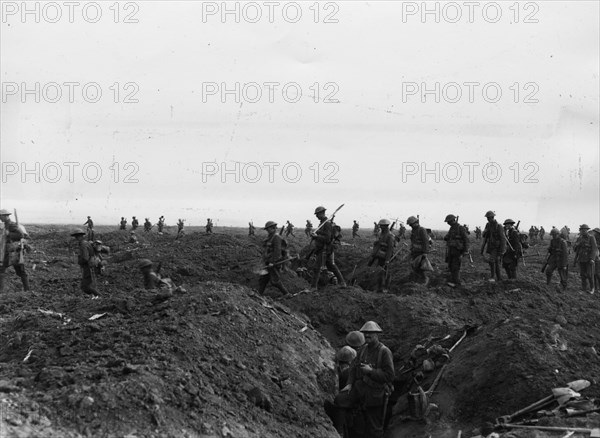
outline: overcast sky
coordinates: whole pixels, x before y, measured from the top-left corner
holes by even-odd
[[[17,208],[22,223],[83,223],[88,214],[99,224],[116,224],[121,216],[157,219],[162,214],[172,226],[180,216],[191,225],[203,225],[209,216],[218,226],[290,220],[301,227],[320,203],[331,211],[344,202],[336,221],[347,228],[355,218],[366,228],[381,217],[405,219],[419,213],[422,223],[431,228],[445,229],[444,218],[450,212],[472,226],[485,223],[484,212],[495,209],[499,219],[521,220],[524,225],[600,225],[599,120],[599,5],[598,1],[495,2],[427,2],[428,13],[423,14],[423,2],[227,2],[225,11],[222,2],[162,1],[80,3],[71,8],[63,2],[2,2],[1,52],[2,87],[1,120],[2,208]]]

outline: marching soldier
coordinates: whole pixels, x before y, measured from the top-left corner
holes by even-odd
[[[285,223],[287,223],[285,231],[286,238],[290,236],[295,237],[294,232],[293,234],[294,226],[289,220]]]
[[[132,230],[136,230],[139,225],[139,221],[137,220],[136,216],[133,216],[131,226],[132,224]]]
[[[310,238],[311,237],[311,233],[313,229],[313,226],[311,221],[309,220],[306,221],[305,231],[305,235]]]
[[[459,224],[456,216],[450,214],[446,216],[445,221],[450,227],[449,231],[444,238],[447,243],[447,250],[446,261],[450,270],[451,278],[447,284],[451,287],[461,286],[460,272],[462,256],[468,252],[469,248],[469,244],[467,234],[465,228]]]
[[[489,262],[491,276],[489,282],[501,281],[500,263],[501,258],[505,251],[506,243],[503,227],[495,219],[495,213],[489,210],[485,215],[488,221],[482,234],[484,242],[481,248],[482,256],[485,248],[488,255],[488,264]]]
[[[326,209],[322,206],[318,206],[315,210],[315,214],[320,222],[320,226],[317,232],[311,231],[311,237],[315,242],[315,249],[316,261],[313,273],[312,290],[316,291],[317,289],[322,267],[326,266],[329,271],[333,272],[337,279],[338,283],[342,287],[346,288],[346,283],[339,269],[335,263],[334,254],[335,250],[334,239],[335,237],[332,222],[328,220],[325,214]]]
[[[123,217],[121,217],[120,226],[119,230],[126,230],[127,220]]]
[[[550,232],[551,240],[548,249],[549,255],[547,261],[547,266],[545,271],[546,277],[546,283],[550,284],[554,270],[558,269],[560,279],[560,283],[563,289],[566,291],[568,279],[568,249],[566,241],[562,237],[561,233],[558,229],[552,228]]]
[[[595,285],[593,285],[596,290],[600,289],[600,252],[596,252],[596,257],[594,261],[594,277]],[[600,241],[600,228],[597,227],[591,232],[595,239],[597,244],[597,246]]]
[[[276,264],[285,258],[285,254],[283,246],[284,242],[282,238],[277,232],[277,223],[272,221],[268,221],[263,229],[267,231],[268,235],[263,242],[263,261],[267,266],[259,278],[258,292],[262,296],[269,282],[275,287],[282,292],[283,295],[288,295],[288,292],[281,280],[280,275],[282,264]]]
[[[255,236],[255,225],[254,227],[253,222],[249,222],[249,232],[248,236]]]
[[[563,228],[561,228],[560,232],[562,237],[568,242],[570,242],[570,228],[566,225],[564,225]]]
[[[430,240],[426,229],[419,224],[419,219],[414,216],[410,216],[406,222],[412,229],[410,238],[411,242],[410,255],[412,260],[411,265],[414,277],[417,281],[427,285],[429,282],[428,269],[424,269],[428,261],[426,256],[430,250]]]
[[[404,225],[404,224],[401,223],[398,232],[398,238],[397,240],[403,239],[405,238],[406,228]]]
[[[95,253],[92,243],[84,240],[85,232],[80,229],[75,229],[70,235],[75,238],[78,243],[78,263],[81,268],[82,274],[82,278],[80,287],[83,292],[92,296],[92,299],[97,299],[99,295],[97,290],[97,286],[95,268],[96,268],[94,259]]]
[[[94,225],[93,221],[90,216],[87,216],[87,221],[82,225],[86,226],[87,224],[87,240],[89,241],[93,241],[94,239],[94,231],[93,229]]]
[[[160,216],[160,217],[157,223],[158,231],[160,233],[162,233],[165,222],[164,216]]]
[[[544,239],[545,234],[545,230],[543,226],[541,226],[539,230],[539,236],[541,241],[545,240]]]
[[[211,219],[212,218],[207,218],[207,223],[205,227],[206,234],[212,234],[213,223]]]
[[[475,231],[476,240],[480,240],[482,232],[480,227],[478,226],[476,226]]]
[[[378,224],[381,229],[381,233],[373,245],[373,249],[370,260],[368,264],[370,266],[376,261],[377,265],[380,269],[378,273],[377,282],[377,292],[387,292],[389,288],[389,284],[390,278],[388,270],[391,257],[392,257],[395,242],[393,234],[390,231],[390,227],[391,221],[387,219],[381,219]]]
[[[152,225],[149,219],[150,218],[145,218],[144,227],[145,232],[150,232],[152,227]]]
[[[177,224],[178,230],[177,234],[176,239],[177,240],[183,237],[184,233],[183,229],[184,227],[184,220],[180,219],[178,219],[178,223]]]
[[[595,291],[594,285],[595,260],[598,255],[598,249],[596,241],[593,235],[589,234],[590,227],[586,224],[582,224],[579,229],[580,233],[574,245],[574,249],[576,254],[575,261],[579,263],[582,289],[583,292],[588,292],[587,284],[589,281],[590,287],[589,291],[592,295]]]
[[[353,240],[355,237],[360,237],[358,233],[359,227],[359,225],[357,221],[355,220],[353,221],[352,232],[352,236]]]
[[[376,237],[378,237],[380,232],[380,228],[377,222],[374,222],[373,235]]]
[[[517,279],[517,274],[518,260],[523,256],[520,234],[514,227],[515,222],[511,219],[506,219],[504,223],[507,246],[502,258],[502,263],[509,279]]]
[[[20,278],[23,286],[23,290],[27,292],[30,288],[28,277],[25,269],[24,254],[24,240],[28,235],[23,225],[11,221],[10,218],[11,213],[5,209],[0,209],[0,220],[5,225],[0,240],[0,293],[4,290],[6,273],[9,266],[13,266],[16,273]]]
[[[384,433],[384,426],[385,414],[389,397],[393,389],[394,369],[392,353],[389,348],[380,342],[378,337],[382,330],[380,326],[374,321],[367,321],[360,330],[364,335],[366,343],[358,352],[356,359],[351,363],[348,380],[348,384],[343,388],[342,392],[349,391],[353,405],[362,408],[360,412],[364,418],[365,432],[364,436],[371,438],[382,438]]]

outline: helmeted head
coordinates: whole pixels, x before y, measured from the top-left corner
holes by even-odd
[[[138,264],[138,265],[140,269],[144,269],[150,267],[152,267],[152,261],[148,259],[141,259]]]
[[[507,226],[507,225],[511,226],[515,224],[515,221],[511,219],[506,219],[503,224],[503,225]]]
[[[351,347],[356,348],[360,348],[365,342],[365,338],[363,334],[359,331],[352,331],[348,333],[346,337],[346,341]]]
[[[378,223],[379,226],[382,227],[389,227],[391,225],[391,221],[388,219],[382,218]]]
[[[580,224],[579,230],[582,231],[587,231],[591,228],[586,224],[582,224],[581,226]]]
[[[352,347],[348,346],[343,346],[336,354],[336,361],[341,364],[349,364],[356,358],[357,354],[355,350]]]
[[[600,236],[600,228],[598,227],[596,228],[595,228],[591,231],[594,233],[598,236]]]
[[[560,231],[556,228],[552,228],[550,232],[551,237],[552,236],[556,236],[560,235]]]
[[[414,216],[409,216],[411,217],[408,217],[407,221],[406,221],[409,226],[417,225],[419,223],[419,219],[418,218]]]
[[[92,218],[90,217],[92,216],[87,216],[88,219]]]
[[[86,234],[82,229],[78,228],[77,228],[73,230],[72,231],[70,234],[72,237],[76,237],[77,238],[78,236],[82,236]]]
[[[275,229],[277,227],[277,223],[273,221],[267,221],[263,229],[269,231],[270,227],[271,228]]]
[[[493,218],[495,217],[495,213],[494,212],[490,210],[491,211],[487,211],[484,216],[489,219],[489,218]]]
[[[445,219],[444,221],[449,224],[454,222],[456,220],[456,216],[455,216],[452,214],[448,214]]]
[[[381,328],[375,321],[369,321],[364,324],[360,330],[365,336],[365,340],[367,344],[373,345],[378,342],[378,335],[384,331]]]
[[[315,208],[314,214],[319,218],[323,217],[325,215],[326,209],[324,206],[319,206]]]

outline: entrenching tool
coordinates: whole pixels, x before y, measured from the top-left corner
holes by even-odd
[[[500,417],[496,419],[496,425],[506,425],[515,419],[523,415],[537,411],[557,400],[557,401],[562,397],[563,403],[572,397],[575,393],[575,391],[580,391],[586,388],[590,385],[590,382],[586,380],[577,380],[568,383],[566,388],[556,388],[552,390],[553,394],[546,397],[510,415]]]
[[[299,255],[295,255],[295,256],[282,260],[279,261],[269,266],[269,265],[261,267],[262,268],[257,269],[261,275],[266,275],[267,272],[262,273],[268,269],[268,268],[280,265],[289,261],[297,260],[300,258]]]

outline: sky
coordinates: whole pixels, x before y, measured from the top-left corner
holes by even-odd
[[[190,225],[203,225],[209,216],[217,226],[290,220],[301,227],[319,204],[331,211],[344,203],[335,221],[348,228],[356,218],[364,228],[384,217],[402,220],[418,213],[422,224],[435,229],[446,228],[443,220],[450,212],[472,227],[484,224],[488,209],[529,226],[600,225],[599,3],[595,1],[507,2],[392,2],[217,2],[181,1],[93,2],[1,2],[0,63],[2,94],[0,121],[2,208],[17,209],[22,223],[83,223],[89,214],[97,224],[117,224],[121,216],[156,219],[163,214],[171,226],[181,217]]]

